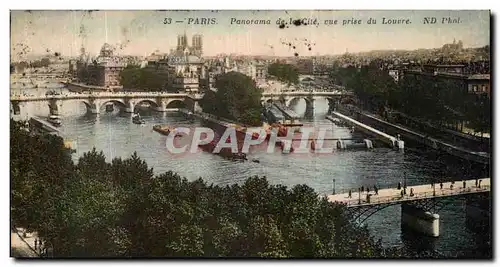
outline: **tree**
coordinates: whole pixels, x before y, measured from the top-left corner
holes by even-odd
[[[256,86],[254,81],[249,77],[243,74],[236,72],[231,72],[217,76],[215,86],[218,90],[214,93],[208,91],[200,102],[200,105],[204,111],[218,116],[237,121],[244,124],[254,126],[259,126],[262,124],[261,119],[261,106],[260,102],[261,96],[261,91]]]
[[[211,90],[207,90],[204,95],[204,96],[199,102],[200,106],[203,110],[204,112],[216,115],[219,114],[217,102],[216,93],[215,92]]]
[[[27,226],[37,232],[46,245],[52,248],[55,257],[220,257],[268,257],[272,258],[295,257],[387,257],[397,254],[383,248],[379,242],[374,241],[367,229],[352,223],[345,213],[345,206],[319,198],[312,188],[305,185],[297,185],[290,189],[282,185],[270,185],[265,177],[250,177],[241,185],[208,185],[201,179],[190,181],[171,171],[157,175],[135,153],[127,159],[115,158],[109,164],[102,153],[94,150],[84,154],[75,165],[59,137],[35,135],[23,129],[22,123],[12,123],[11,133],[12,139],[11,151],[12,201],[11,214],[16,226]]]
[[[48,58],[42,58],[41,60],[37,60],[30,63],[31,67],[36,68],[44,67],[48,67],[50,64],[50,59]]]
[[[468,104],[466,116],[468,123],[468,127],[472,128],[476,132],[481,133],[481,137],[485,133],[489,132],[491,129],[491,99],[485,94],[479,94],[481,95],[476,95],[470,98],[470,100],[466,102]]]
[[[136,90],[149,91],[164,91],[169,81],[168,73],[166,71],[158,70],[147,68],[141,68],[137,66],[127,66],[120,74],[120,82],[124,88],[128,88]]]
[[[289,84],[287,85],[296,84],[299,82],[299,74],[297,69],[292,65],[290,64],[274,63],[268,66],[268,74],[273,76],[279,80],[279,81]]]

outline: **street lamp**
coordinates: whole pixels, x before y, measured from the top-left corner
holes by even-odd
[[[432,179],[433,180],[432,183],[433,187],[432,185],[433,189],[433,196],[436,196],[436,189],[435,191],[436,184],[436,180],[434,176]]]
[[[404,172],[404,182],[403,187],[404,195],[406,195],[406,190],[407,186],[406,179],[406,172]]]
[[[358,188],[358,204],[361,204],[361,190],[362,189]]]

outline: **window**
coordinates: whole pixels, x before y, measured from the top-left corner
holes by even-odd
[[[478,91],[478,89],[477,85],[474,85],[473,87],[473,91],[476,92]]]

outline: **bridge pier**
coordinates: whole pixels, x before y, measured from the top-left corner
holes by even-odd
[[[126,98],[128,99],[125,99],[125,107],[123,111],[127,113],[134,113],[135,110],[134,109],[135,105],[134,100],[133,102],[130,98]]]
[[[203,110],[198,101],[194,101],[194,103],[193,107],[191,111],[195,113],[198,112],[202,112]]]
[[[341,150],[346,149],[346,146],[343,140],[339,139],[336,143],[336,146],[338,150]]]
[[[162,100],[157,100],[157,106],[152,108],[154,110],[158,112],[166,112],[166,102]]]
[[[309,118],[314,116],[314,99],[312,98],[308,98],[308,100],[306,102],[306,106],[305,117],[309,117]]]
[[[60,110],[62,106],[62,101],[57,100],[53,99],[49,100],[49,111],[50,115],[56,115],[56,116],[60,115]]]
[[[15,115],[19,115],[20,113],[20,103],[17,101],[11,101],[12,107],[11,112]]]
[[[89,114],[97,114],[97,116],[100,112],[99,108],[94,105],[93,107],[88,107],[87,110]]]
[[[439,222],[439,215],[425,210],[409,203],[401,203],[401,223],[402,227],[407,227],[415,231],[431,237],[437,237],[440,235]]]

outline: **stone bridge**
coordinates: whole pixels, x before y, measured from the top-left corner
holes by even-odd
[[[51,115],[59,115],[62,106],[64,102],[78,100],[85,104],[89,113],[95,114],[99,114],[105,105],[109,103],[117,104],[121,109],[126,112],[132,113],[139,104],[144,103],[150,104],[151,108],[157,111],[162,112],[166,111],[170,108],[186,108],[192,110],[196,110],[200,108],[198,102],[203,96],[199,94],[170,93],[138,92],[131,93],[127,92],[113,93],[104,92],[102,93],[80,94],[72,93],[61,95],[35,96],[11,96],[11,103],[14,114],[20,114],[20,108],[24,103],[31,102],[47,102],[49,106]]]
[[[170,108],[186,108],[193,111],[200,109],[198,102],[203,96],[203,94],[173,93],[155,92],[94,92],[92,93],[70,93],[59,95],[31,96],[10,96],[11,107],[15,114],[19,114],[21,106],[25,103],[32,102],[47,102],[50,109],[50,114],[55,115],[59,115],[63,103],[72,100],[77,100],[84,103],[89,113],[98,114],[106,104],[111,103],[118,105],[126,112],[134,112],[136,106],[142,103],[149,103],[153,109],[160,112],[166,111]],[[351,94],[341,91],[333,91],[329,92],[285,92],[277,94],[273,93],[262,93],[262,102],[269,102],[278,101],[289,107],[293,105],[300,99],[305,99],[308,110],[314,109],[314,101],[319,98],[328,100],[331,108],[344,99],[350,99]]]
[[[328,100],[329,106],[329,112],[334,109],[337,104],[346,102],[347,101],[352,101],[353,95],[351,92],[335,90],[333,91],[296,91],[292,92],[270,93],[262,93],[262,102],[272,103],[274,102],[278,102],[288,108],[290,108],[297,104],[300,99],[304,99],[306,103],[306,114],[313,112],[314,108],[314,104],[315,100],[320,99],[324,99]]]

